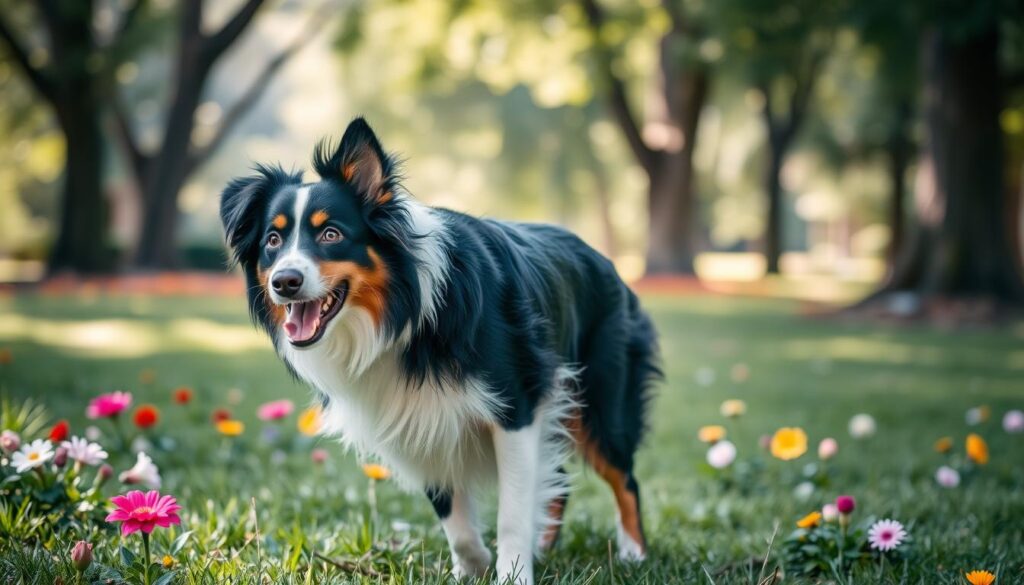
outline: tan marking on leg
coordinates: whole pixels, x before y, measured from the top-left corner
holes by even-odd
[[[642,552],[646,552],[646,543],[643,533],[637,498],[628,488],[628,476],[621,470],[615,467],[600,453],[597,443],[592,439],[582,423],[581,416],[577,414],[567,424],[568,430],[573,437],[583,457],[587,462],[608,484],[611,488],[616,501],[623,529],[640,547]]]
[[[328,213],[324,210],[319,210],[310,215],[310,221],[313,227],[320,228],[329,218]]]
[[[277,229],[283,229],[287,226],[288,222],[287,217],[283,214],[279,214],[274,217],[272,221],[272,225]]]

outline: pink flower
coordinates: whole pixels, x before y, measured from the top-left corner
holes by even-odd
[[[907,533],[903,526],[900,522],[893,520],[886,519],[877,522],[869,528],[868,538],[871,548],[885,552],[898,548],[907,537]]]
[[[311,457],[313,462],[317,464],[322,464],[326,462],[328,458],[328,452],[323,449],[314,449],[311,453]]]
[[[818,455],[821,460],[826,460],[830,459],[836,455],[838,451],[838,442],[833,438],[825,438],[818,444]]]
[[[294,406],[290,400],[285,399],[265,403],[259,407],[257,414],[258,418],[265,421],[279,420],[288,416],[292,413]]]
[[[91,419],[106,418],[117,416],[131,405],[133,396],[129,393],[120,391],[98,396],[91,401],[86,410],[86,416]]]
[[[836,498],[836,506],[840,514],[847,515],[853,512],[855,508],[855,500],[852,496],[846,495],[842,495]]]
[[[106,522],[122,522],[122,535],[127,535],[140,530],[146,534],[151,533],[155,527],[167,527],[173,524],[180,525],[180,519],[177,513],[180,508],[173,496],[167,495],[161,496],[156,490],[145,493],[136,490],[120,496],[114,496],[110,501],[119,508],[106,517]]]

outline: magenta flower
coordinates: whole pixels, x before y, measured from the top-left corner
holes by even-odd
[[[111,498],[111,502],[116,505],[117,509],[106,517],[106,522],[122,522],[121,531],[124,536],[141,530],[145,535],[151,533],[155,527],[167,527],[173,524],[180,525],[180,519],[177,513],[180,508],[173,496],[167,495],[161,496],[156,490],[145,493],[137,490],[123,495]]]
[[[258,418],[264,421],[272,421],[281,419],[287,417],[293,412],[294,406],[290,400],[285,399],[265,403],[259,407],[257,414]]]
[[[127,392],[121,392],[120,391],[98,396],[91,401],[86,410],[86,416],[91,419],[106,418],[115,417],[128,408],[132,402],[132,395]]]
[[[847,515],[853,512],[855,508],[855,500],[852,496],[846,495],[842,495],[836,498],[836,506],[840,514]]]

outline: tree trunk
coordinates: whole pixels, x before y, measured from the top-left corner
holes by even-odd
[[[782,252],[782,232],[783,228],[782,205],[781,168],[788,145],[786,141],[780,138],[770,137],[768,142],[769,150],[769,160],[765,176],[765,186],[768,202],[764,241],[764,250],[766,262],[766,272],[770,274],[778,274],[780,270],[780,260]]]
[[[134,263],[137,268],[156,270],[179,268],[180,261],[177,239],[177,228],[179,223],[178,196],[191,172],[189,157],[194,116],[202,95],[202,91],[211,65],[202,50],[202,37],[184,38],[176,77],[178,84],[165,126],[165,134],[160,151],[150,158],[145,167],[145,174],[140,182],[142,187],[142,230]]]
[[[93,273],[108,271],[113,268],[113,253],[108,237],[108,202],[103,191],[103,143],[98,112],[99,108],[89,88],[85,87],[60,107],[57,116],[65,137],[66,145],[66,163],[60,202],[61,213],[57,240],[50,253],[49,269],[51,273],[66,271]]]
[[[1015,218],[1008,217],[1009,204],[1004,187],[1002,134],[998,120],[1001,107],[1001,88],[999,66],[999,33],[995,22],[988,30],[970,39],[960,40],[945,32],[934,30],[925,35],[923,47],[925,138],[916,190],[917,226],[911,242],[897,267],[887,289],[912,291],[924,298],[947,297],[993,300],[1002,303],[1024,303],[1024,293],[1016,254],[1012,248],[1011,226]]]

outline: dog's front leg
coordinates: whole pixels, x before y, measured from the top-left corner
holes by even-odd
[[[451,550],[453,567],[452,573],[456,578],[471,577],[482,577],[490,566],[491,554],[484,544],[477,523],[473,498],[464,490],[451,490],[428,488],[427,494],[441,522]]]
[[[497,554],[496,573],[500,583],[510,581],[518,585],[533,585],[533,557],[535,534],[535,514],[538,504],[536,500],[540,443],[539,425],[536,421],[532,424],[515,430],[495,428],[493,440],[499,480],[497,538]]]

